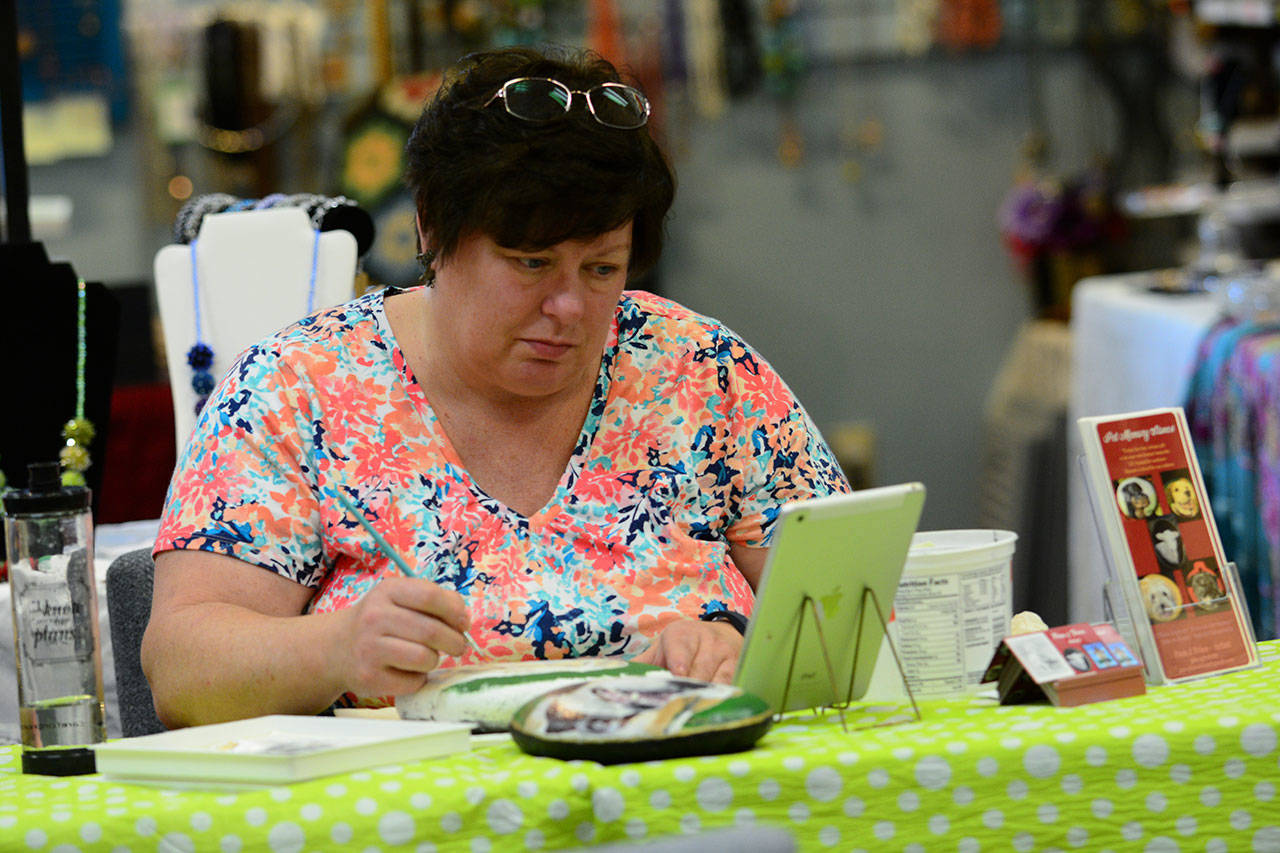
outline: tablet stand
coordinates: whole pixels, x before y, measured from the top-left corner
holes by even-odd
[[[826,707],[836,710],[843,731],[849,731],[844,711],[852,705],[857,673],[857,663],[860,658],[863,626],[868,608],[868,599],[880,623],[882,634],[892,653],[895,665],[912,707],[915,721],[920,721],[922,716],[904,671],[874,590],[864,585],[859,611],[853,667],[850,674],[847,693],[841,698],[832,658],[823,633],[821,613],[813,599],[807,594],[803,597],[800,608],[799,621],[788,666],[781,707],[785,709],[803,630],[806,610],[811,613],[831,688],[832,702]],[[889,725],[900,720],[892,720],[878,725]]]

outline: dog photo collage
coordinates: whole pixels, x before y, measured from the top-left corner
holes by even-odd
[[[1200,613],[1215,613],[1230,607],[1230,601],[1214,550],[1208,523],[1201,510],[1202,500],[1187,469],[1179,468],[1156,472],[1148,476],[1133,476],[1114,482],[1117,501],[1124,518],[1124,529],[1139,581],[1144,605],[1151,622],[1162,623],[1193,617]]]

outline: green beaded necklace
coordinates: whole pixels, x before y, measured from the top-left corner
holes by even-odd
[[[88,448],[94,437],[95,430],[92,424],[84,415],[86,349],[86,287],[83,279],[78,279],[77,308],[77,355],[76,378],[76,406],[75,417],[64,424],[62,433],[66,443],[59,455],[61,465],[65,469],[62,475],[62,484],[70,486],[84,486],[86,482],[83,472],[91,466],[91,460]],[[0,469],[0,494],[7,487],[7,479]],[[0,513],[4,502],[0,499]]]
[[[65,442],[59,456],[63,469],[62,484],[69,486],[86,486],[84,472],[92,465],[88,448],[96,434],[92,424],[84,415],[86,350],[86,287],[83,279],[79,279],[77,301],[77,352],[76,375],[76,406],[74,418],[64,424],[62,431]]]

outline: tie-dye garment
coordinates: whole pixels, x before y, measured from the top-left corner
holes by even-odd
[[[750,613],[753,592],[727,556],[729,542],[763,548],[783,502],[849,490],[835,459],[786,385],[763,359],[723,325],[656,296],[638,291],[623,293],[608,340],[594,396],[571,460],[547,506],[526,518],[486,494],[469,478],[408,366],[386,320],[381,292],[317,314],[245,351],[206,405],[175,473],[155,550],[200,549],[236,557],[317,589],[310,608],[318,613],[348,606],[369,590],[383,573],[398,571],[332,495],[342,489],[421,576],[458,590],[468,601],[474,638],[495,659],[525,659],[639,653],[671,620],[723,608]]]

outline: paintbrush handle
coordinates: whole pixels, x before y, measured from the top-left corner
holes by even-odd
[[[349,514],[353,515],[363,528],[368,532],[384,555],[393,561],[402,572],[408,576],[412,576],[411,566],[389,543],[377,530],[363,512],[345,495],[340,490],[335,492],[336,497]]]
[[[339,489],[334,492],[338,500],[349,514],[353,515],[363,528],[368,532],[384,555],[394,562],[405,576],[412,577],[413,573],[407,560],[396,551],[376,529],[364,513]],[[484,659],[493,659],[478,644],[469,632],[463,632],[463,637],[474,651]]]

